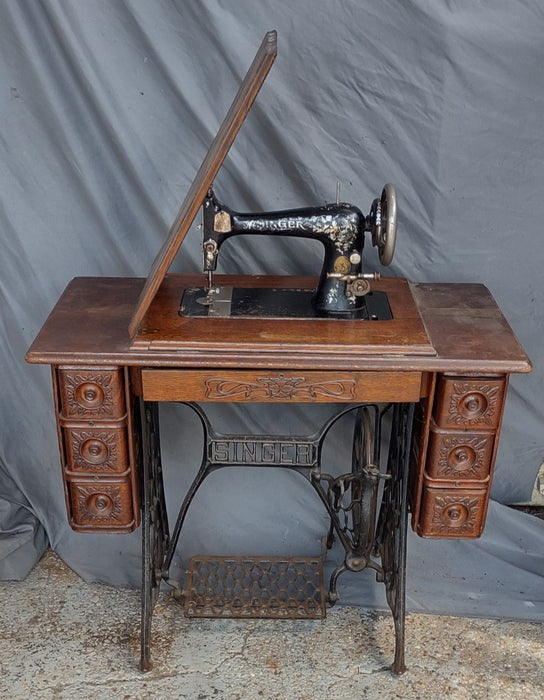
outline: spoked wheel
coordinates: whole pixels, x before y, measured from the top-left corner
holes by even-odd
[[[351,489],[352,505],[352,524],[354,552],[360,552],[367,556],[372,547],[377,505],[377,493],[375,493],[379,469],[376,464],[377,458],[375,442],[376,438],[376,421],[372,419],[371,410],[376,407],[364,406],[357,410],[354,432],[352,467],[352,473],[357,477],[353,480]]]
[[[335,569],[330,577],[329,598],[332,605],[338,600],[337,583],[340,574],[347,570],[360,572],[368,566],[376,567],[370,556],[374,543],[378,493],[379,470],[376,465],[378,457],[376,438],[379,434],[377,407],[372,405],[358,407],[355,417],[351,474],[344,475],[336,485],[336,504],[344,500],[345,504],[342,508],[346,520],[345,529],[347,547],[344,562]],[[331,527],[329,538],[333,532]]]

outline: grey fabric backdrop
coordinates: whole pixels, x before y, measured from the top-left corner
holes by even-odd
[[[279,56],[215,183],[218,196],[235,209],[258,210],[321,204],[334,199],[337,179],[342,183],[342,199],[367,209],[386,181],[394,182],[399,196],[400,219],[397,255],[388,273],[419,281],[480,281],[488,285],[535,364],[533,374],[512,378],[486,533],[479,542],[429,542],[410,536],[408,591],[410,609],[543,619],[543,523],[500,505],[528,499],[543,455],[542,242],[544,163],[544,11],[539,0],[520,2],[319,0],[209,1],[4,0],[0,5],[0,185],[1,265],[0,574],[4,579],[24,576],[49,541],[71,567],[87,578],[137,586],[139,581],[139,531],[127,537],[73,534],[66,523],[48,368],[25,365],[23,355],[66,284],[76,275],[145,276],[266,29],[279,29]],[[228,471],[211,477],[191,510],[184,538],[190,551],[316,552],[327,521],[315,497],[296,475]],[[313,273],[320,269],[321,250],[307,241],[249,239],[224,247],[223,271]],[[162,409],[168,500],[173,508],[198,461],[197,427],[187,408],[169,405]],[[312,432],[323,409],[262,412],[222,406],[216,417],[226,430]],[[382,606],[382,591],[367,578],[347,577],[341,590],[343,601]],[[200,235],[192,230],[172,269],[200,270]],[[331,469],[342,469],[349,456],[349,425],[343,426],[329,449]],[[367,269],[379,268],[374,251],[368,252]]]

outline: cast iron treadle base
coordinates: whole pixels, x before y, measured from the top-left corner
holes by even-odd
[[[173,586],[176,596],[184,595],[187,616],[218,617],[321,618],[325,616],[325,599],[332,605],[338,599],[337,584],[339,576],[345,571],[358,572],[371,567],[375,572],[377,580],[385,584],[386,596],[395,623],[395,656],[391,669],[396,675],[404,672],[406,534],[407,530],[407,490],[414,404],[405,403],[381,404],[349,404],[330,417],[317,433],[309,436],[219,434],[214,431],[205,413],[198,404],[188,403],[201,420],[204,436],[203,455],[201,465],[181,505],[172,533],[169,538],[160,463],[158,412],[145,402],[147,420],[143,425],[145,441],[153,448],[144,450],[144,471],[149,477],[143,479],[144,525],[143,532],[144,570],[142,604],[142,671],[150,668],[151,621],[155,596],[161,578]],[[294,469],[309,481],[327,510],[331,522],[325,545],[330,549],[336,537],[345,551],[344,560],[332,572],[328,594],[324,593],[322,582],[322,557],[315,559],[283,557],[195,557],[191,562],[186,591],[170,575],[170,567],[188,509],[205,478],[218,469],[242,466]],[[321,470],[322,445],[329,431],[341,418],[352,412],[355,416],[351,469],[338,476]],[[264,445],[269,442],[282,445],[281,453],[270,460],[248,446]],[[382,426],[386,415],[390,415],[387,465],[381,461]]]
[[[326,616],[322,558],[264,557],[226,557],[195,556],[190,561],[184,598],[184,613],[188,617],[241,618],[320,619]]]

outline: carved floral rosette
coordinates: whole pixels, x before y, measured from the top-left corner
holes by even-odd
[[[433,466],[432,476],[453,479],[485,479],[489,471],[489,458],[492,447],[492,439],[487,435],[483,437],[476,435],[468,436],[462,435],[442,436],[439,443],[439,449],[436,462]]]
[[[65,374],[63,386],[67,413],[73,416],[108,416],[113,414],[114,402],[111,373],[97,373],[93,374],[89,373],[81,374]]]
[[[100,484],[99,488],[83,486],[78,485],[76,488],[79,516],[78,520],[82,523],[86,522],[93,523],[106,523],[120,520],[123,512],[123,507],[120,487],[117,485]]]
[[[496,425],[498,418],[498,412],[501,405],[502,389],[500,385],[487,382],[476,383],[472,382],[454,382],[450,398],[448,421],[456,425],[468,425],[472,426],[479,425],[492,426]]]
[[[438,496],[433,499],[432,522],[432,529],[435,534],[450,534],[454,531],[457,535],[466,534],[476,534],[480,523],[480,511],[481,499],[478,497],[464,496]]]
[[[87,470],[109,472],[114,472],[119,470],[117,449],[117,436],[115,433],[103,431],[81,432],[71,431],[72,457],[72,468],[76,470]]]

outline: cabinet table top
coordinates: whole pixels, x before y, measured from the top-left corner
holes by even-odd
[[[204,285],[203,275],[167,275],[135,338],[129,336],[128,325],[145,281],[139,278],[77,277],[70,282],[27,353],[27,362],[56,365],[103,366],[273,368],[282,369],[435,371],[464,373],[495,374],[531,371],[530,361],[487,288],[480,284],[452,283],[414,284],[400,278],[384,278],[373,283],[373,289],[386,292],[393,312],[393,321],[375,321],[326,319],[181,318],[178,312],[184,288]],[[218,276],[217,283],[244,286],[313,288],[317,280],[307,277],[243,276]]]

